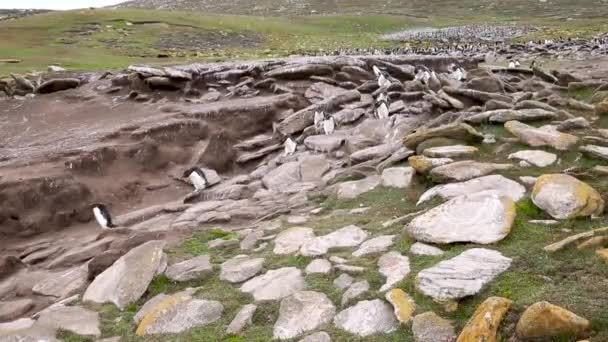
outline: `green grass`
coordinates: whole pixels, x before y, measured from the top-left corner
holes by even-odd
[[[608,25],[603,20],[587,16],[571,21],[565,21],[551,16],[539,18],[536,12],[523,12],[517,17],[504,12],[499,15],[488,15],[477,12],[475,16],[470,16],[470,6],[452,2],[451,9],[467,7],[461,16],[441,17],[435,15],[443,11],[431,11],[429,16],[410,16],[408,11],[379,14],[385,10],[380,8],[355,14],[351,13],[281,17],[269,17],[211,14],[200,12],[163,11],[128,9],[114,9],[78,10],[40,14],[0,23],[0,58],[11,58],[23,60],[17,64],[0,64],[0,77],[11,72],[26,72],[45,69],[49,64],[58,64],[69,69],[88,70],[123,68],[133,63],[161,64],[175,64],[202,61],[216,61],[286,56],[314,51],[332,52],[340,48],[388,47],[399,43],[390,43],[378,39],[383,34],[415,27],[436,27],[480,23],[504,23],[541,25],[544,29],[527,37],[536,39],[561,36],[588,36],[608,29]],[[445,4],[425,2],[421,8],[445,7]],[[159,54],[165,54],[168,58],[158,58]]]

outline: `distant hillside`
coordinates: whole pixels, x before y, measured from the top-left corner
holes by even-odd
[[[379,14],[406,15],[418,17],[432,16],[439,17],[468,17],[472,15],[504,18],[508,17],[531,16],[535,17],[598,18],[608,14],[608,6],[605,0],[410,0],[406,1],[400,0],[233,0],[229,1],[207,0],[131,0],[118,6],[123,7],[174,10],[193,10],[207,12],[229,14],[277,16],[292,15],[327,14]]]
[[[5,20],[11,20],[31,15],[42,13],[49,12],[48,10],[37,10],[5,9],[0,9],[0,21]]]

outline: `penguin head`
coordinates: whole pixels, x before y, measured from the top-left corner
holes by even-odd
[[[108,208],[105,204],[96,202],[95,203],[91,203],[89,206],[91,210],[95,208],[98,208],[100,211],[108,213]]]

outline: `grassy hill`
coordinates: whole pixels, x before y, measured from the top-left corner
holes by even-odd
[[[466,23],[502,22],[543,24],[547,27],[538,35],[586,35],[608,29],[608,23],[601,19],[572,20],[502,17],[498,18],[480,15],[448,18],[440,16],[419,17],[399,15],[354,14],[270,17],[209,14],[202,12],[164,11],[120,8],[112,9],[80,10],[44,13],[6,21],[0,21],[0,59],[19,59],[22,63],[12,64],[0,64],[0,77],[12,72],[44,71],[49,64],[57,64],[72,69],[86,69],[122,68],[132,63],[168,64],[235,59],[246,59],[285,56],[313,50],[333,51],[341,47],[354,47],[385,46],[390,43],[380,41],[380,35],[409,28],[420,27],[458,25]],[[237,7],[243,0],[237,0]]]
[[[562,17],[566,18],[593,17],[599,18],[604,17],[608,14],[608,7],[603,0],[487,0],[382,0],[233,0],[229,1],[203,0],[133,0],[119,5],[125,7],[156,9],[189,10],[242,15],[285,16],[319,14],[385,14],[421,17],[441,16],[446,17],[486,16],[495,17],[508,17],[533,15],[539,17]]]

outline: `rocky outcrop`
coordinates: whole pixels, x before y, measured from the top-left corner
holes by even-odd
[[[550,174],[541,176],[537,179],[532,192],[531,198],[535,205],[544,210],[555,219],[565,219],[584,216],[592,216],[601,215],[604,209],[604,201],[597,191],[585,183],[571,176],[563,174]]]

